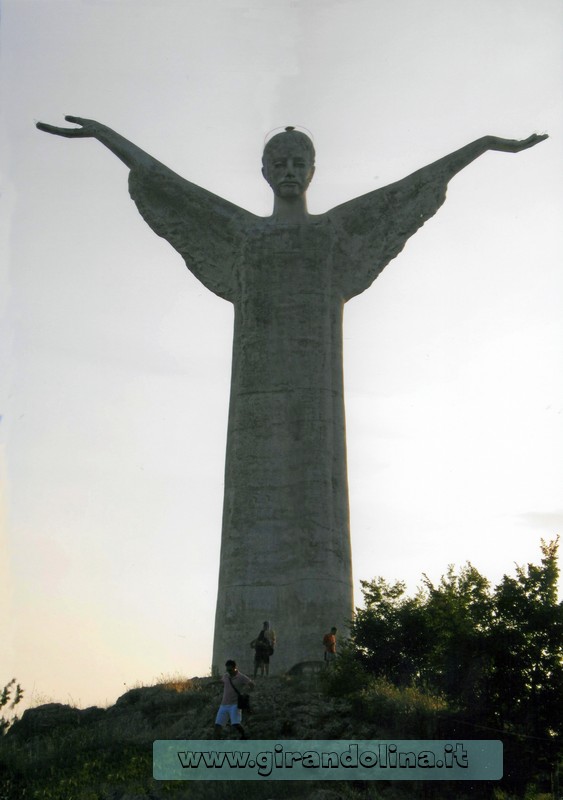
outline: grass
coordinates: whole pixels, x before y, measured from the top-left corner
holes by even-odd
[[[177,692],[188,692],[200,691],[205,679],[195,678],[188,678],[178,673],[172,673],[170,674],[162,674],[157,678],[155,680],[155,685],[160,686],[169,690],[173,690]]]

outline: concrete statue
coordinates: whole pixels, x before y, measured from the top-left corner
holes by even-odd
[[[488,149],[515,153],[535,145],[547,137],[535,134],[521,141],[485,136],[388,186],[363,195],[317,216],[307,212],[306,191],[314,173],[314,147],[309,137],[291,127],[271,138],[265,146],[262,171],[274,194],[273,214],[261,218],[187,181],[109,128],[93,120],[66,116],[75,128],[36,124],[41,131],[71,138],[94,137],[128,166],[130,193],[146,223],[182,255],[189,269],[210,290],[234,305],[234,341],[226,461],[221,555],[213,657],[214,668],[220,670],[228,657],[244,665],[253,655],[248,645],[262,619],[272,620],[279,642],[271,662],[274,673],[320,657],[322,633],[333,625],[344,632],[353,612],[345,433],[342,351],[342,322],[344,302],[367,289],[408,240],[443,204],[449,179]]]

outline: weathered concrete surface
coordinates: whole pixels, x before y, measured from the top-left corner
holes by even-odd
[[[235,319],[221,555],[213,659],[214,670],[221,671],[227,657],[247,665],[252,657],[249,643],[268,619],[279,640],[270,667],[273,674],[322,656],[322,635],[334,624],[343,636],[353,612],[342,358],[342,315],[345,301],[368,287],[388,261],[401,250],[405,242],[444,201],[446,180],[440,170],[423,181],[409,179],[315,217],[290,203],[295,184],[283,185],[276,196],[280,212],[265,220],[235,209],[202,190],[182,187],[178,178],[160,168],[131,172],[130,191],[146,221],[180,251],[198,278],[210,289],[235,305]],[[303,184],[294,194],[298,201],[303,198],[312,162],[303,166]],[[290,145],[285,156],[301,152]]]
[[[248,644],[268,618],[279,639],[271,664],[272,674],[320,657],[322,634],[335,624],[342,636],[353,611],[342,367],[342,314],[345,301],[365,290],[408,240],[442,205],[450,178],[489,149],[517,153],[547,138],[536,134],[522,141],[485,136],[405,178],[315,217],[307,213],[305,194],[314,173],[314,150],[311,140],[290,128],[266,144],[262,171],[274,193],[274,210],[271,218],[260,218],[185,180],[109,128],[93,120],[66,117],[80,128],[63,128],[37,123],[42,131],[70,138],[96,137],[130,168],[130,192],[144,218],[157,234],[167,239],[183,256],[188,267],[206,287],[235,306],[235,320],[221,556],[213,658],[214,670],[221,672],[226,658],[235,658],[242,666],[252,660]]]
[[[249,644],[267,619],[277,634],[277,646],[269,668],[272,675],[322,656],[322,635],[334,625],[343,636],[353,613],[352,579],[346,456],[342,350],[342,319],[345,300],[365,290],[406,241],[444,202],[447,176],[441,168],[430,172],[422,181],[418,175],[314,217],[306,212],[305,191],[314,171],[312,149],[293,135],[278,137],[278,145],[264,161],[264,173],[275,194],[274,214],[269,218],[255,217],[180,179],[161,166],[131,170],[130,191],[146,221],[180,251],[190,269],[212,291],[234,304],[235,319],[220,567],[212,669],[220,673],[228,657],[243,665],[253,661]]]
[[[228,656],[242,661],[263,620],[270,620],[277,633],[277,650],[271,661],[271,672],[285,670],[299,662],[321,656],[323,632],[334,624],[343,630],[353,614],[342,369],[342,294],[327,262],[332,237],[326,221],[306,225],[277,226],[264,222],[248,234],[237,282],[240,290],[236,299],[232,381],[225,480],[225,493],[214,662],[219,668]]]

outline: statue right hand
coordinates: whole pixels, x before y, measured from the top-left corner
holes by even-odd
[[[37,128],[45,132],[69,138],[75,138],[98,137],[100,133],[108,130],[106,126],[94,120],[93,120],[68,115],[64,117],[67,121],[75,123],[82,127],[76,128],[59,127],[40,122],[35,123]]]
[[[548,134],[534,134],[523,140],[514,140],[493,136],[484,136],[488,149],[505,152],[519,152],[534,146],[548,138]]]
[[[79,126],[74,128],[54,126],[37,121],[36,126],[39,130],[52,134],[68,138],[95,138],[112,152],[130,168],[138,166],[148,166],[158,163],[148,154],[107,126],[94,120],[66,115],[66,120]]]

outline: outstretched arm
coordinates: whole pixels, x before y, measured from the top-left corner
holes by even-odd
[[[342,266],[339,271],[339,279],[343,297],[347,299],[365,290],[387,264],[400,253],[408,239],[429,219],[436,213],[445,200],[448,182],[457,173],[478,157],[489,150],[516,152],[532,147],[547,137],[535,134],[524,140],[510,140],[492,136],[485,136],[418,170],[399,181],[338,206],[327,213],[338,233],[337,240],[340,244],[341,254],[337,260]]]
[[[97,121],[73,116],[64,116],[68,122],[75,123],[81,127],[77,128],[59,127],[40,122],[36,123],[36,127],[41,131],[68,138],[95,138],[104,145],[131,169],[138,167],[159,164],[154,158],[113,130]]]
[[[506,139],[494,136],[485,136],[436,161],[414,173],[411,177],[418,176],[424,178],[425,171],[434,173],[442,172],[447,181],[481,155],[490,150],[515,153],[529,148],[548,138],[547,134],[533,134],[525,140],[516,140]]]
[[[168,241],[183,257],[189,269],[208,289],[228,300],[232,300],[235,286],[234,267],[242,241],[244,228],[256,218],[248,212],[218,196],[184,179],[122,136],[98,121],[66,115],[66,120],[81,127],[58,127],[39,122],[37,128],[45,132],[68,138],[95,138],[119,158],[129,169],[129,190],[138,210],[154,232]]]

